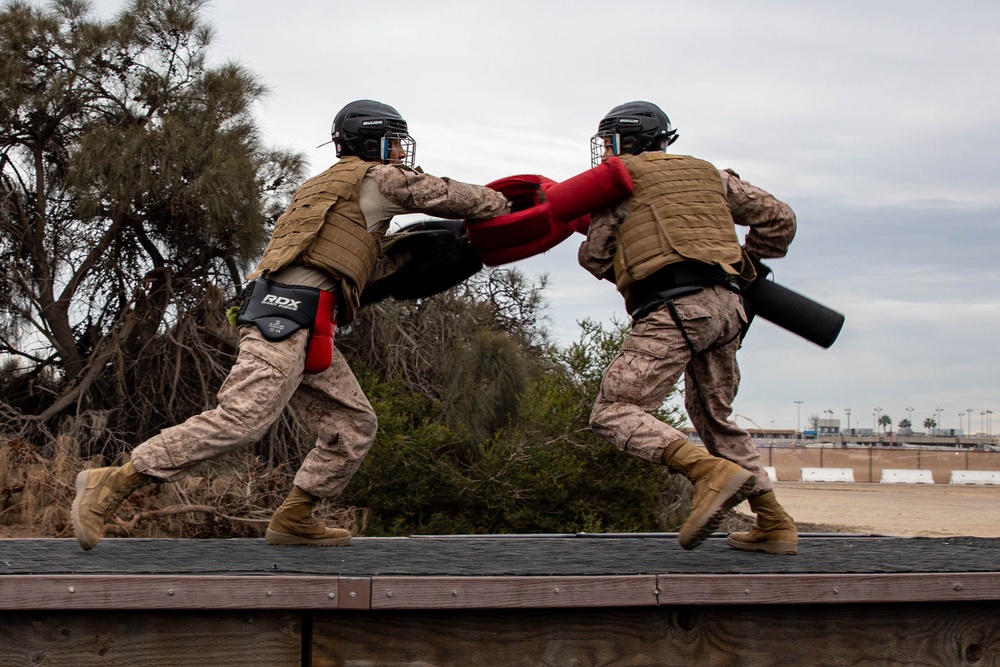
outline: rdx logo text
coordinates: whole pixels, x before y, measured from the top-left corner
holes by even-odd
[[[261,302],[262,305],[273,305],[280,308],[291,310],[297,310],[301,301],[273,295],[266,295]]]

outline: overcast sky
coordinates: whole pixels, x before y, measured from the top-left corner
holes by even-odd
[[[770,262],[777,281],[847,315],[840,339],[827,351],[763,320],[755,322],[739,355],[744,380],[734,408],[743,427],[805,428],[811,415],[851,420],[851,427],[872,427],[876,408],[897,422],[911,414],[917,429],[940,408],[942,428],[959,428],[959,413],[972,411],[971,430],[979,433],[986,409],[997,413],[992,431],[1000,431],[1000,360],[995,342],[1000,332],[1000,230],[1000,3],[993,1],[925,1],[749,2],[465,1],[214,0],[204,14],[216,26],[215,61],[234,60],[254,71],[271,92],[257,115],[268,143],[306,153],[314,175],[336,160],[332,145],[314,148],[328,139],[332,117],[346,102],[367,97],[393,105],[406,118],[417,143],[417,161],[427,172],[482,184],[512,174],[537,173],[560,181],[589,168],[589,138],[611,107],[637,98],[656,102],[668,113],[681,138],[670,150],[695,155],[729,169],[791,204],[800,229],[787,257]],[[610,284],[598,282],[575,264],[580,237],[572,237],[552,252],[519,264],[526,272],[549,274],[552,332],[564,343],[578,338],[577,320],[625,318],[621,298]],[[122,0],[100,0],[94,5],[104,16],[123,7]]]

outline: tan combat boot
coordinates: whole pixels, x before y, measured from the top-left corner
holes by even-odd
[[[756,525],[747,532],[733,532],[727,538],[727,545],[736,549],[786,555],[793,555],[797,553],[797,529],[793,519],[777,501],[773,490],[749,500],[751,508],[757,516]]]
[[[289,496],[273,515],[266,532],[266,541],[271,544],[280,545],[307,545],[340,546],[350,545],[351,540],[350,531],[340,528],[327,528],[311,515],[317,499],[295,485]]]
[[[754,476],[742,467],[730,461],[709,455],[688,441],[670,444],[664,453],[663,460],[670,470],[682,474],[695,485],[692,509],[679,534],[679,542],[684,549],[693,549],[703,542],[715,529],[723,519],[725,512],[740,503],[755,484]]]
[[[155,482],[153,478],[138,472],[130,461],[122,467],[109,467],[85,470],[78,474],[75,487],[76,495],[72,505],[71,514],[75,536],[84,550],[90,550],[96,545],[103,535],[105,525],[125,499],[144,485]]]

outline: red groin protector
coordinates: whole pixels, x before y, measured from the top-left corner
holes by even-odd
[[[336,325],[333,319],[333,309],[336,302],[336,294],[320,289],[316,318],[312,326],[310,339],[305,362],[305,374],[318,374],[328,369],[331,363]]]

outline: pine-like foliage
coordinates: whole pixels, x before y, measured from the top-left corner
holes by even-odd
[[[200,17],[203,0],[133,0],[113,21],[92,20],[86,2],[60,0],[44,10],[17,0],[0,9],[0,255],[0,352],[9,360],[0,378],[6,410],[35,416],[31,424],[44,430],[92,434],[95,446],[114,437],[137,440],[202,405],[226,370],[235,339],[222,325],[222,302],[233,297],[248,263],[259,254],[270,225],[303,172],[302,157],[265,148],[251,112],[265,90],[252,74],[235,64],[210,67],[206,57],[213,33]],[[111,420],[126,426],[114,434],[92,426]]]

